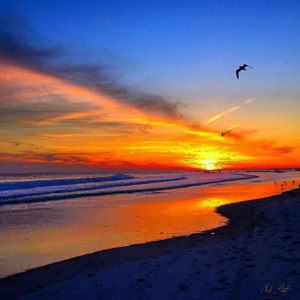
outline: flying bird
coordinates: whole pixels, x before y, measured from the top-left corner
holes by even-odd
[[[225,136],[227,132],[221,132],[221,136]]]
[[[246,64],[242,65],[244,66],[239,66],[239,69],[236,70],[236,76],[238,80],[239,78],[239,72],[243,70],[246,71],[246,67],[251,67],[249,68],[254,69],[252,67]]]

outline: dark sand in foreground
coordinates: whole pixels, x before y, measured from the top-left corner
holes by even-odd
[[[273,299],[279,297],[295,299],[300,297],[300,217],[300,189],[267,198],[225,205],[217,208],[217,212],[230,219],[228,225],[198,234],[101,251],[35,269],[0,280],[0,299],[7,299],[156,299]],[[291,288],[287,290],[277,289],[278,285]],[[268,291],[263,288],[270,283]]]

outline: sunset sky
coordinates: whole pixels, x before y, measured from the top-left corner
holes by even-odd
[[[106,0],[75,1],[5,0],[0,3],[0,172],[67,171],[90,171],[156,169],[203,169],[300,167],[300,1],[270,1],[178,1],[164,0],[156,1]],[[245,63],[254,68],[241,73],[238,81],[234,70]]]

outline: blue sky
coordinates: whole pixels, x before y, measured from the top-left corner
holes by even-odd
[[[235,88],[235,67],[246,62],[255,68],[256,72],[247,74],[250,84],[246,85],[251,94],[251,83],[258,85],[256,90],[264,93],[273,91],[286,93],[286,87],[293,90],[298,83],[300,60],[298,55],[300,48],[299,30],[300,26],[300,3],[296,1],[91,1],[31,1],[6,1],[6,6],[21,14],[28,23],[40,35],[40,42],[62,43],[64,47],[74,54],[71,59],[93,63],[108,64],[120,81],[144,90],[157,91],[171,97],[178,97],[181,101],[200,100],[208,96],[229,98],[241,95],[246,87],[242,85],[242,92]],[[215,92],[215,85],[220,89]],[[265,76],[267,71],[271,76]],[[284,92],[280,86],[284,85]]]

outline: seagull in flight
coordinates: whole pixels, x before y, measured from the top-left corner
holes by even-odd
[[[225,136],[227,132],[221,132],[221,136]]]
[[[239,66],[239,69],[236,70],[236,76],[238,80],[239,78],[239,72],[243,70],[246,71],[246,67],[251,67],[249,68],[254,69],[252,67],[246,64],[242,65],[244,66]]]

